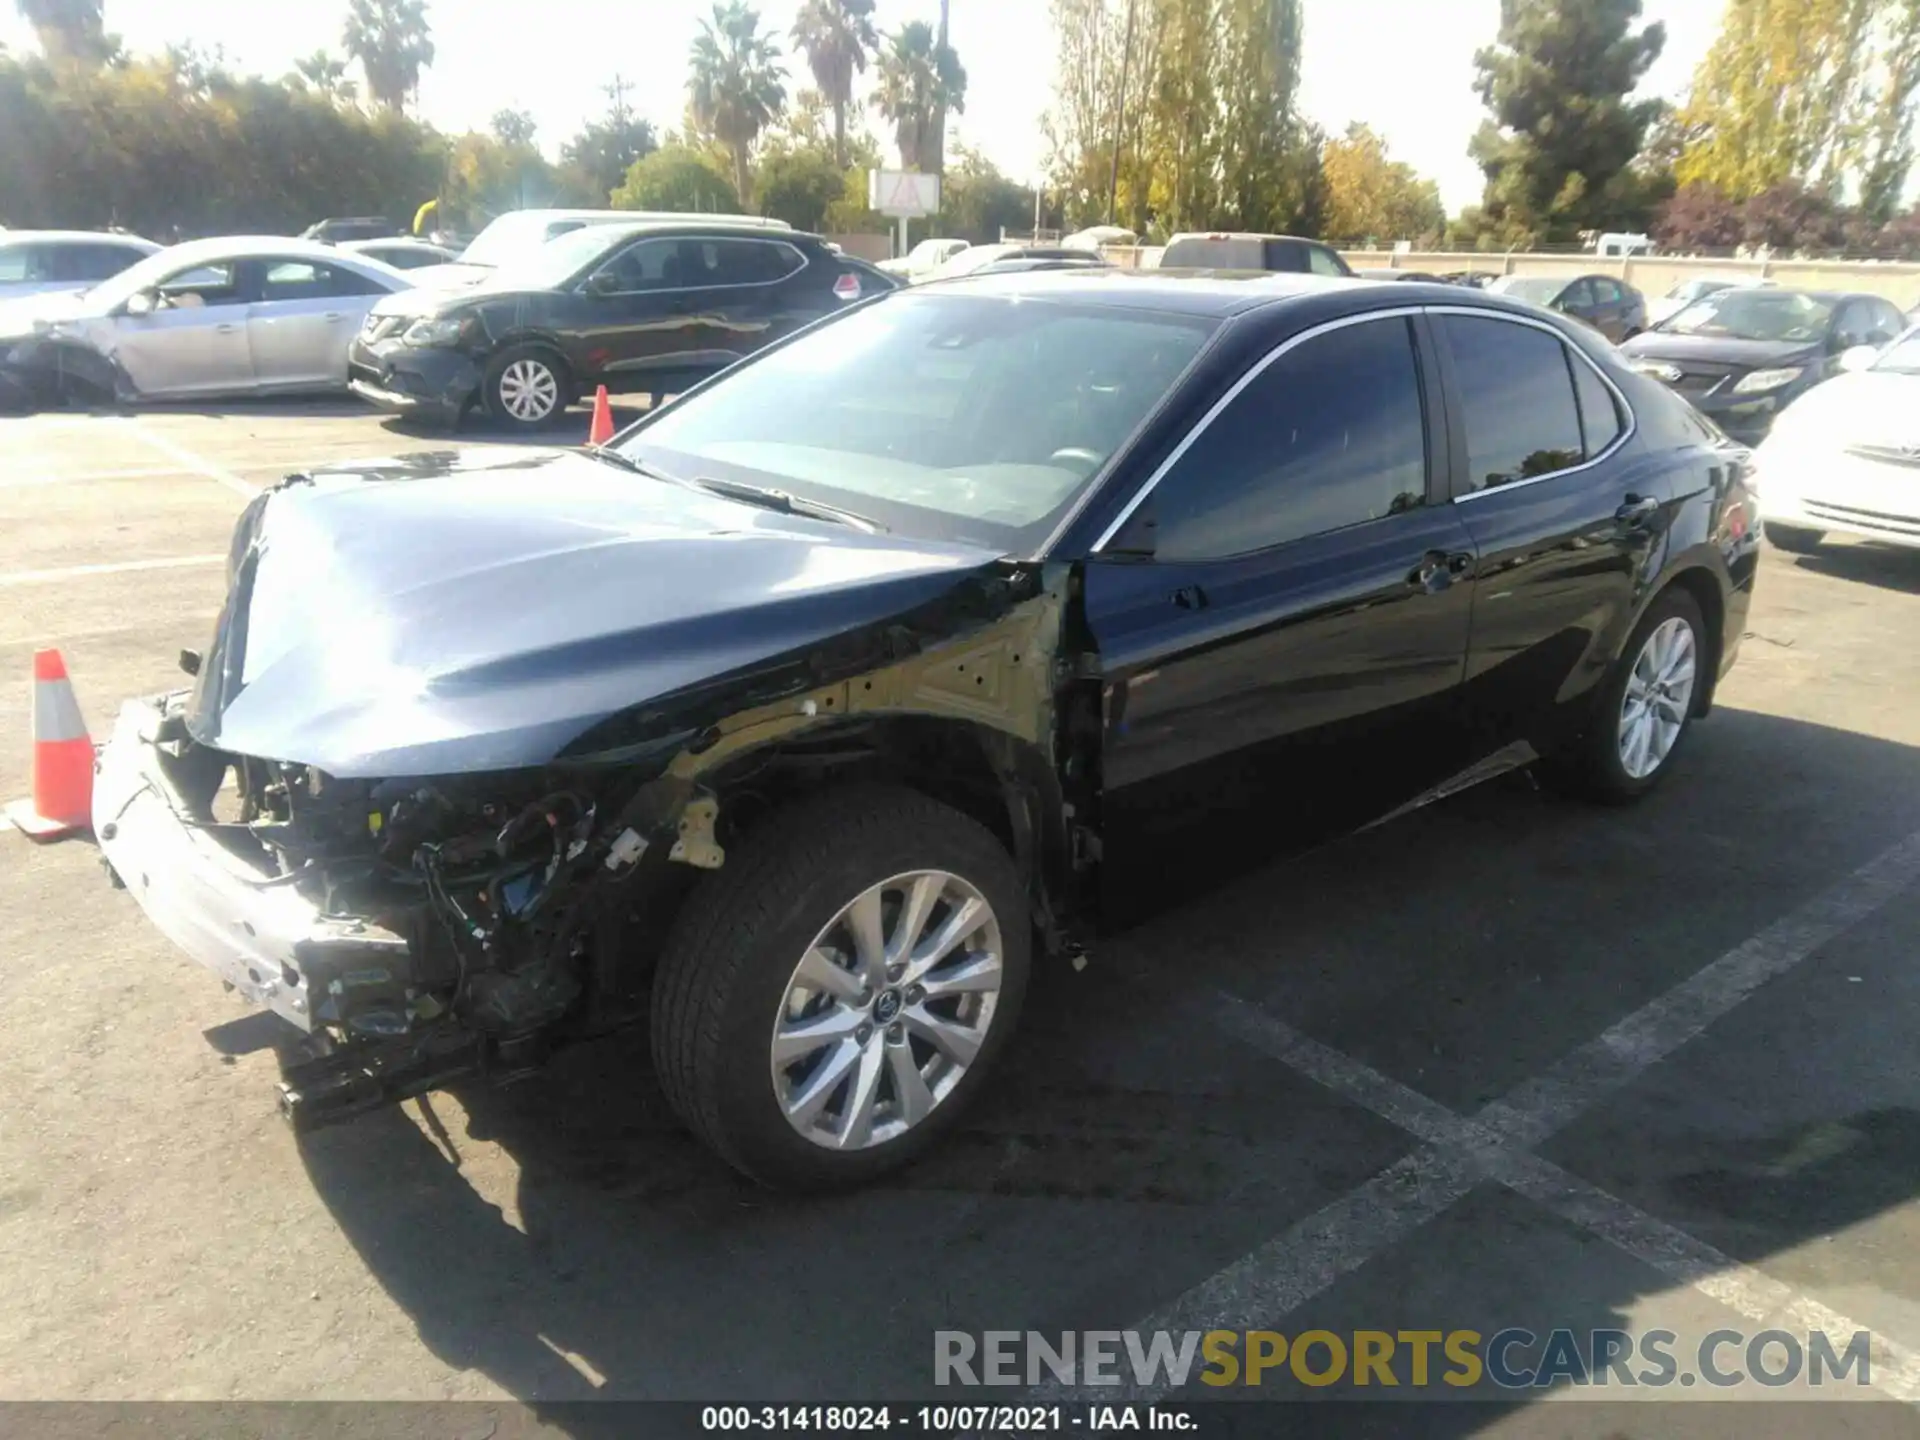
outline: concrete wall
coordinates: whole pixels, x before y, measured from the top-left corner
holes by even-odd
[[[1761,276],[1788,288],[1860,291],[1880,295],[1905,309],[1920,301],[1920,264],[1872,262],[1775,260],[1771,261],[1698,259],[1661,256],[1616,258],[1582,254],[1419,252],[1397,255],[1387,252],[1347,251],[1344,258],[1355,268],[1398,268],[1442,274],[1461,271],[1501,274],[1581,275],[1602,274],[1618,277],[1651,297],[1661,296],[1681,280],[1703,275],[1736,274]]]

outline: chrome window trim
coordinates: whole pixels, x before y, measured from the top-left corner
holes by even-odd
[[[1580,473],[1604,462],[1621,449],[1638,431],[1637,417],[1627,397],[1610,376],[1554,325],[1528,317],[1469,306],[1425,306],[1428,314],[1462,315],[1471,318],[1487,318],[1536,329],[1553,337],[1579,362],[1588,366],[1613,395],[1626,418],[1621,431],[1605,450],[1577,465],[1535,476],[1529,476],[1503,484],[1453,494],[1452,503],[1458,505],[1493,495],[1505,494],[1539,483]],[[1578,415],[1577,394],[1575,400]]]
[[[1218,416],[1256,379],[1272,364],[1299,346],[1322,335],[1351,326],[1380,320],[1413,318],[1427,307],[1407,306],[1348,315],[1317,325],[1288,338],[1266,354],[1239,379],[1189,430],[1179,443],[1152,473],[1090,547],[1089,554],[1100,554],[1126,524],[1168,471],[1173,468]]]

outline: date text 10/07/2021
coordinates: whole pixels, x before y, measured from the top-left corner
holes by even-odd
[[[712,1432],[782,1431],[839,1433],[899,1431],[933,1436],[1038,1432],[1121,1431],[1196,1432],[1201,1425],[1189,1408],[1172,1405],[1131,1404],[1030,1405],[722,1405],[701,1407],[701,1430]]]

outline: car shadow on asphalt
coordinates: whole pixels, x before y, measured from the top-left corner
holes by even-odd
[[[644,1034],[605,1039],[563,1055],[539,1081],[428,1098],[425,1123],[391,1110],[301,1140],[312,1184],[366,1265],[446,1365],[479,1373],[571,1435],[614,1434],[632,1422],[568,1403],[617,1397],[715,1401],[1008,1400],[1017,1392],[935,1390],[933,1330],[1116,1328],[1132,1324],[1415,1146],[1397,1133],[1352,1173],[1340,1169],[1342,1144],[1364,1150],[1366,1113],[1320,1122],[1299,1107],[1300,1146],[1288,1139],[1296,1099],[1227,1059],[1241,1047],[1196,1013],[1223,990],[1465,1114],[1527,1079],[1909,834],[1920,811],[1920,750],[1850,732],[1723,707],[1693,738],[1664,789],[1629,810],[1586,809],[1509,779],[1285,863],[1258,865],[1259,816],[1242,816],[1196,857],[1240,854],[1239,870],[1110,939],[1084,971],[1049,966],[1035,977],[1021,1040],[971,1116],[924,1161],[868,1190],[834,1197],[773,1196],[740,1179],[679,1129],[647,1069]],[[1817,1120],[1760,1117],[1696,1166],[1679,1159],[1643,1204],[1733,1216],[1714,1241],[1749,1265],[1862,1222],[1920,1193],[1920,1123],[1901,1056],[1885,1058]],[[1254,1322],[1294,1331],[1334,1310],[1361,1325],[1564,1326],[1577,1333],[1649,1324],[1645,1303],[1675,1282],[1584,1234],[1556,1241],[1578,1258],[1521,1290],[1532,1243],[1508,1234],[1484,1187],[1454,1208],[1482,1230],[1468,1251],[1420,1238],[1385,1249],[1301,1309]],[[1444,1404],[1354,1410],[1352,1389],[1334,1386],[1288,1412],[1287,1433],[1470,1435],[1523,1408]],[[1556,1435],[1662,1434],[1672,1412],[1599,1404],[1548,1408]],[[1790,1406],[1742,1407],[1728,1434],[1813,1433]],[[500,1146],[517,1169],[508,1196],[468,1175],[478,1140]],[[1905,1407],[1854,1419],[1862,1434],[1914,1433]],[[1763,1104],[1752,1096],[1676,1096],[1673,1106]],[[1409,1313],[1408,1295],[1444,1296],[1447,1314]],[[1274,1176],[1305,1176],[1273,1215]],[[1575,1170],[1606,1167],[1605,1154],[1560,1159]],[[1881,1284],[1920,1292],[1911,1266]],[[1838,1124],[1853,1138],[1841,1145],[1808,1136]]]
[[[1911,594],[1920,594],[1920,552],[1895,546],[1859,543],[1844,545],[1829,544],[1809,555],[1777,557],[1775,562],[1788,561],[1815,573],[1855,583],[1867,584]]]

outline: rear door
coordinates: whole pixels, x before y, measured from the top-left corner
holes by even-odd
[[[247,324],[256,382],[265,389],[310,389],[331,387],[345,384],[347,349],[374,300],[386,290],[355,271],[313,260],[285,257],[251,262],[260,272],[257,296],[248,308]]]
[[[1421,326],[1405,313],[1338,322],[1285,344],[1202,420],[1125,523],[1101,545],[1085,570],[1086,614],[1100,657],[1106,706],[1104,817],[1110,856],[1162,854],[1169,828],[1201,814],[1215,837],[1248,825],[1282,848],[1325,836],[1395,807],[1459,768],[1465,740],[1460,689],[1467,650],[1473,553],[1461,516],[1444,500],[1445,424],[1431,363],[1416,341]]]
[[[575,373],[583,380],[603,379],[617,387],[647,389],[659,376],[687,371],[703,342],[703,324],[697,312],[699,296],[681,249],[685,242],[679,237],[640,238],[609,255],[566,303],[579,309],[578,323],[570,325]]]
[[[1453,426],[1455,510],[1471,534],[1480,558],[1473,590],[1473,634],[1466,674],[1478,749],[1489,750],[1522,740],[1540,749],[1580,723],[1663,557],[1671,487],[1656,464],[1630,445],[1631,420],[1624,402],[1589,359],[1548,325],[1515,317],[1447,311],[1431,316],[1458,425]]]
[[[697,310],[703,329],[700,361],[706,368],[721,368],[806,324],[840,305],[833,293],[834,266],[810,266],[806,255],[787,241],[745,238],[716,238],[685,242],[689,268],[703,279]]]
[[[143,396],[178,397],[250,391],[255,385],[248,333],[248,310],[259,273],[244,261],[230,260],[198,266],[171,275],[154,287],[158,307],[147,315],[120,314],[113,319],[115,356]]]
[[[1556,300],[1553,307],[1585,324],[1600,328],[1598,300],[1592,282],[1584,277],[1570,283]]]

